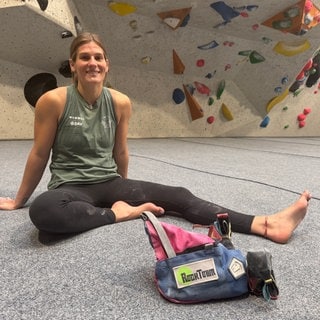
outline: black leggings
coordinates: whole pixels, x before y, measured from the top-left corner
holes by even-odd
[[[253,216],[242,214],[201,199],[192,194],[189,190],[179,187],[168,186],[150,182],[128,179],[124,179],[119,177],[103,183],[80,185],[73,185],[69,184],[63,185],[56,189],[50,190],[45,192],[36,198],[31,205],[29,211],[31,220],[39,230],[54,233],[72,233],[81,232],[105,225],[115,223],[115,216],[113,212],[110,208],[117,201],[121,200],[126,202],[131,205],[136,206],[147,202],[151,202],[164,208],[166,214],[173,214],[178,215],[193,223],[209,225],[214,222],[217,213],[221,213],[228,212],[233,231],[244,233],[250,233]]]

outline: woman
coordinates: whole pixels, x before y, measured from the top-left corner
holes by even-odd
[[[217,213],[228,212],[233,231],[264,236],[276,242],[286,243],[305,215],[311,195],[308,191],[303,192],[298,200],[288,208],[275,214],[266,216],[254,216],[242,214],[200,199],[184,188],[167,186],[149,182],[127,179],[128,167],[128,157],[127,137],[129,120],[131,113],[131,103],[127,96],[115,90],[104,87],[109,65],[106,52],[98,36],[90,33],[82,33],[72,42],[70,50],[70,65],[74,82],[71,86],[57,88],[47,92],[40,97],[36,105],[35,114],[34,143],[29,155],[20,187],[14,199],[0,197],[0,210],[13,210],[23,207],[37,186],[42,176],[52,150],[52,157],[50,165],[51,179],[48,185],[48,190],[36,198],[30,206],[30,218],[39,230],[56,233],[67,233],[80,232],[108,224],[134,219],[140,216],[143,211],[151,211],[157,215],[175,212],[191,222],[201,224],[211,224],[215,219]]]

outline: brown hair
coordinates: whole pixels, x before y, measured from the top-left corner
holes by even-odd
[[[79,34],[72,42],[70,48],[70,58],[74,63],[76,60],[79,47],[86,44],[91,42],[95,42],[103,51],[105,59],[107,60],[107,55],[106,50],[99,36],[99,35],[93,33],[86,32]],[[74,73],[72,76],[75,83],[77,83],[76,75]]]
[[[75,38],[71,44],[70,49],[70,58],[72,61],[76,61],[77,56],[77,52],[80,46],[91,42],[95,42],[102,49],[104,53],[105,59],[107,59],[107,55],[106,50],[100,38],[97,34],[90,33],[88,32],[84,32],[79,35]]]

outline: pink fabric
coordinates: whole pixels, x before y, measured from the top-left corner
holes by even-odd
[[[181,228],[174,225],[163,222],[161,222],[164,229],[167,234],[173,248],[176,253],[180,253],[184,251],[188,248],[190,248],[206,244],[210,244],[215,243],[213,239],[205,234],[187,231]],[[150,222],[146,220],[146,224],[151,240],[152,244],[157,260],[163,260],[167,258],[167,256],[162,246],[157,233]]]

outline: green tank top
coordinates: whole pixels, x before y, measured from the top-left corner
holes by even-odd
[[[52,154],[50,166],[51,175],[51,179],[48,185],[48,189],[53,189],[65,183],[72,184],[87,184],[103,182],[118,176],[116,164],[113,157],[113,151],[115,136],[116,124],[117,122],[112,98],[108,89],[104,88],[100,96],[94,105],[90,106],[82,97],[73,84],[67,87],[67,98],[65,108],[62,116],[59,122],[56,137],[52,149]]]

